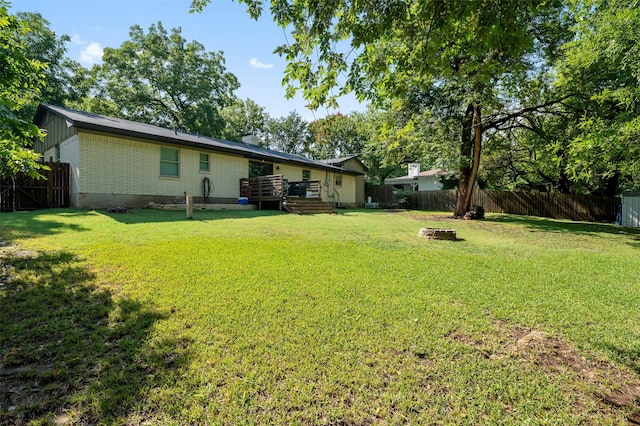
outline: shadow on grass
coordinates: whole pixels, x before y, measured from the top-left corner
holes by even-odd
[[[640,349],[634,348],[629,348],[619,347],[609,344],[602,345],[605,350],[609,351],[614,354],[614,359],[619,362],[625,365],[630,370],[634,372],[636,376],[640,379]]]
[[[128,423],[127,418],[137,411],[149,389],[158,386],[187,363],[189,358],[188,345],[167,341],[151,346],[149,337],[151,325],[168,316],[135,300],[116,299],[110,291],[93,284],[94,277],[72,253],[35,253],[4,247],[0,253],[0,424],[63,423],[68,420],[78,424],[115,423]]]
[[[482,220],[486,222],[502,223],[517,224],[530,229],[548,232],[568,233],[588,235],[595,234],[628,235],[627,236],[637,237],[640,243],[640,229],[622,227],[611,224],[602,224],[587,222],[574,222],[538,217],[510,215],[491,215]]]
[[[108,217],[120,223],[127,224],[156,223],[178,222],[191,221],[208,221],[224,219],[249,219],[287,214],[286,212],[275,210],[222,210],[218,211],[208,210],[194,210],[192,219],[186,219],[186,211],[177,211],[146,209],[134,209],[126,213],[107,213],[103,211],[98,211],[98,213]]]
[[[42,215],[50,216],[54,215],[62,217],[85,217],[94,213],[87,211],[72,211],[60,209],[51,209],[53,210],[27,212],[5,213],[0,213],[0,236],[11,237],[11,239],[22,238],[31,238],[44,235],[51,235],[69,231],[82,232],[88,229],[81,225],[55,220],[47,219],[43,219]]]

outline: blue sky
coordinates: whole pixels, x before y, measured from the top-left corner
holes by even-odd
[[[245,7],[230,0],[212,0],[202,13],[189,13],[190,0],[11,0],[10,14],[20,11],[39,12],[50,24],[50,28],[59,35],[68,34],[72,40],[68,45],[68,56],[88,67],[100,61],[102,50],[106,47],[118,47],[129,38],[129,27],[138,24],[146,31],[151,24],[161,21],[166,30],[181,26],[184,39],[201,41],[208,51],[224,51],[227,70],[235,74],[242,86],[235,94],[242,99],[250,98],[265,108],[272,117],[284,116],[295,110],[308,121],[323,117],[336,111],[321,109],[314,112],[307,109],[301,95],[288,101],[281,83],[286,63],[277,55],[272,53],[277,46],[286,42],[287,35],[267,16],[256,22],[245,12]],[[351,95],[340,99],[340,112],[345,113],[365,109]]]

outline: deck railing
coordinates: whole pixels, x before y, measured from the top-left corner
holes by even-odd
[[[246,197],[253,201],[281,199],[284,195],[283,186],[284,188],[284,182],[283,175],[269,175],[263,176],[240,179],[240,193],[242,197]]]
[[[248,198],[249,202],[256,203],[256,201],[261,209],[263,201],[282,201],[285,196],[296,196],[310,198],[321,198],[321,180],[312,180],[301,182],[289,182],[280,175],[268,175],[256,177],[240,179],[240,196]],[[289,187],[296,188],[295,194],[289,194]]]
[[[311,196],[311,197],[308,198],[321,198],[321,181],[319,180],[308,180],[307,183],[307,192],[310,192]]]

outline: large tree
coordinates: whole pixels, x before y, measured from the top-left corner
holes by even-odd
[[[235,141],[242,141],[243,136],[252,135],[264,140],[270,118],[263,107],[250,99],[243,100],[238,100],[220,111],[225,123],[225,127],[221,137],[228,140]]]
[[[307,148],[311,156],[318,159],[328,159],[353,154],[358,154],[362,152],[365,144],[367,135],[365,131],[359,127],[360,122],[356,119],[357,113],[350,116],[337,113],[316,120],[310,123],[308,127],[310,140]]]
[[[239,86],[237,78],[225,69],[223,52],[208,52],[202,44],[196,41],[187,42],[181,35],[181,28],[173,28],[169,34],[160,23],[151,26],[146,34],[140,26],[131,26],[130,39],[117,48],[104,48],[103,65],[95,65],[93,71],[95,84],[92,90],[92,97],[84,106],[94,112],[112,114],[124,118],[211,136],[221,136],[225,126],[220,110],[231,104],[235,99],[234,92]]]
[[[640,186],[640,35],[636,28],[640,27],[640,11],[636,2],[627,0],[581,0],[566,2],[574,18],[573,39],[562,47],[555,63],[554,72],[547,81],[547,89],[564,101],[551,106],[547,115],[525,114],[502,122],[490,137],[490,142],[498,142],[483,165],[485,176],[491,184],[506,187],[534,187],[553,191],[617,196],[625,190],[637,191]],[[530,85],[520,90],[531,95],[536,87]]]
[[[42,132],[28,120],[21,118],[18,114],[23,108],[37,100],[44,80],[43,71],[44,65],[36,60],[31,59],[26,55],[23,40],[29,29],[22,21],[9,14],[7,5],[4,1],[0,0],[0,176],[13,176],[19,172],[24,172],[36,177],[39,166],[37,161],[39,157],[31,148],[34,140],[44,137]]]
[[[274,118],[269,119],[267,123],[267,131],[265,137],[265,144],[268,148],[294,154],[305,154],[307,150],[308,130],[308,124],[297,112],[293,111],[284,117]]]
[[[18,40],[23,47],[25,56],[46,65],[42,71],[44,78],[44,82],[37,99],[21,108],[20,117],[26,120],[31,120],[39,103],[47,103],[62,106],[67,106],[78,100],[83,94],[81,90],[83,86],[82,84],[87,72],[79,63],[70,59],[66,55],[67,50],[66,45],[70,40],[70,36],[64,35],[59,36],[49,27],[50,23],[39,13],[18,12],[15,16],[23,25],[30,29],[25,32],[17,34]]]
[[[588,190],[616,196],[621,190],[640,190],[640,30],[640,9],[637,1],[623,0],[585,0],[571,2],[576,18],[575,31],[577,36],[565,46],[564,55],[558,67],[557,90],[576,94],[564,105],[564,112],[571,115],[573,121],[566,124],[575,129],[576,134],[570,141],[571,156],[568,165],[568,172],[573,180],[584,182]]]
[[[560,0],[541,1],[537,0],[472,0],[458,1],[424,0],[366,1],[331,0],[320,2],[297,0],[287,2],[272,0],[270,11],[279,26],[292,31],[289,43],[275,49],[288,60],[285,77],[291,96],[300,88],[312,106],[335,103],[335,97],[353,89],[360,98],[375,100],[404,97],[413,90],[432,95],[425,104],[458,120],[460,184],[455,214],[462,215],[470,206],[471,195],[479,167],[483,133],[486,129],[483,111],[494,112],[523,107],[512,102],[519,85],[528,80],[531,71],[545,64],[545,55],[554,52],[563,32],[559,30],[565,10]],[[247,5],[251,15],[257,19],[262,14],[262,0],[238,0]],[[191,6],[200,10],[210,0],[195,0]],[[337,93],[332,90],[346,73],[346,82]]]

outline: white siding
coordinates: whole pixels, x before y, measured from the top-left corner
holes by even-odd
[[[198,197],[202,195],[202,179],[207,176],[213,185],[213,190],[209,196],[213,199],[224,200],[234,199],[239,196],[239,179],[248,177],[248,159],[238,156],[119,136],[82,130],[60,143],[60,161],[70,163],[70,191],[72,206],[87,208],[101,208],[105,206],[143,206],[150,201],[176,199],[182,199],[185,193]],[[356,176],[342,173],[342,187],[335,187],[335,173],[309,167],[274,163],[274,174],[281,174],[290,181],[301,181],[303,168],[311,171],[310,179],[321,181],[321,196],[323,200],[336,203],[356,204]],[[179,177],[160,177],[160,153],[163,146],[179,149]],[[210,171],[199,171],[200,153],[209,153]],[[55,156],[55,146],[44,152],[45,159]]]
[[[79,138],[77,134],[74,135],[60,143],[60,162],[70,164],[70,196],[72,201],[72,205],[77,206],[76,202],[78,194],[80,191],[80,170],[81,172]],[[51,158],[55,158],[55,146],[44,152],[44,158],[46,162]]]
[[[622,196],[622,220],[621,222],[622,226],[631,227],[640,227],[640,196]]]
[[[248,177],[248,159],[241,157],[218,154],[210,154],[211,181],[215,185],[211,195],[213,197],[239,197],[239,179]]]
[[[209,177],[214,185],[211,197],[237,197],[239,193],[239,179],[248,175],[248,161],[244,158],[210,152],[210,172],[199,171],[199,154],[206,151],[138,140],[86,132],[82,132],[81,154],[83,159],[82,181],[81,192],[100,194],[118,194],[170,196],[181,197],[185,192],[189,195],[200,196],[203,176]],[[177,148],[179,152],[179,177],[160,177],[160,151],[162,146]]]
[[[421,191],[442,190],[443,185],[436,176],[428,176],[424,177],[418,177],[418,190]]]

